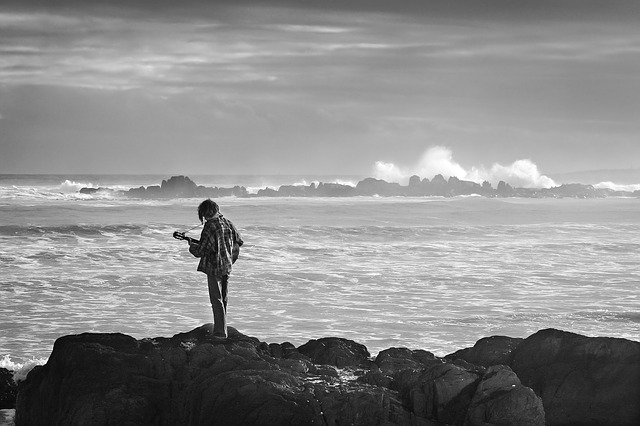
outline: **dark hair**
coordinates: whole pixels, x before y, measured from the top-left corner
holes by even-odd
[[[198,216],[200,221],[203,222],[203,218],[210,217],[214,215],[219,212],[219,206],[215,202],[210,199],[207,199],[201,203],[198,207]]]

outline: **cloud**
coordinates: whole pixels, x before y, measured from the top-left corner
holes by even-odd
[[[401,167],[389,162],[377,161],[374,166],[374,176],[379,179],[406,184],[412,175],[430,179],[439,173],[448,179],[453,176],[463,180],[468,180],[480,183],[487,181],[496,186],[500,181],[504,181],[515,187],[532,188],[553,187],[557,184],[550,178],[540,173],[536,164],[527,159],[518,160],[509,165],[494,164],[488,169],[479,165],[467,170],[454,160],[450,149],[439,145],[428,148],[417,164],[411,167]]]

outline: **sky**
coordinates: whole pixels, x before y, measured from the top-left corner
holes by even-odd
[[[371,176],[401,181],[413,173],[430,178],[438,172],[476,180],[499,176],[520,176],[531,185],[550,186],[549,174],[598,169],[640,169],[640,3],[636,0],[403,0],[269,0],[181,1],[151,0],[67,1],[1,0],[0,5],[0,173],[245,174],[343,174]]]

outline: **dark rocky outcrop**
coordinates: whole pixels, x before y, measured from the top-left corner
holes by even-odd
[[[369,367],[371,363],[370,358],[370,354],[365,346],[347,339],[337,338],[320,338],[322,339],[312,340],[301,346],[297,350],[302,354],[308,356],[311,361],[315,364],[320,364],[331,365],[339,368],[350,367]]]
[[[154,185],[152,186],[133,188],[127,191],[120,192],[122,195],[133,198],[155,199],[209,197],[213,198],[230,196],[243,197],[248,195],[246,188],[239,186],[231,188],[206,187],[195,183],[189,177],[183,176],[173,176],[167,180],[163,180],[160,186]],[[81,192],[89,189],[82,188]]]
[[[80,189],[79,193],[83,194],[92,195],[99,191],[100,189],[101,188],[84,187]]]
[[[533,388],[543,401],[548,425],[582,424],[605,425],[640,425],[640,342],[604,337],[589,337],[552,329],[546,329],[538,332],[524,340],[513,352],[511,367],[525,385]]]
[[[0,368],[0,409],[9,409],[15,407],[17,390],[17,386],[13,379],[13,373],[5,368]]]
[[[497,336],[481,339],[474,347],[440,358],[427,351],[393,348],[383,350],[372,360],[366,347],[350,340],[332,337],[311,340],[298,348],[289,342],[268,344],[230,328],[228,341],[218,342],[211,338],[212,324],[170,337],[137,340],[122,334],[86,334],[67,336],[58,339],[47,364],[34,368],[19,386],[15,420],[17,425],[73,424],[194,424],[265,425],[288,424],[417,425],[544,425],[559,425],[638,425],[638,358],[640,343],[622,339],[592,338],[555,330],[543,330],[525,339]]]
[[[465,424],[515,425],[522,426],[529,426],[545,424],[543,404],[541,399],[527,387],[522,384],[517,376],[509,367],[502,365],[495,365],[488,368],[484,373],[476,389],[468,408]]]
[[[388,196],[407,195],[407,192],[397,183],[390,183],[382,180],[371,178],[367,178],[357,183],[356,188],[356,194],[364,196],[371,196],[375,195],[382,196]]]
[[[511,364],[513,350],[524,340],[521,338],[513,338],[505,336],[493,336],[480,339],[473,347],[460,350],[452,354],[446,356],[445,359],[452,360],[461,359],[472,364],[487,367],[500,364],[509,365]]]
[[[323,183],[319,183],[315,192],[312,196],[327,197],[343,197],[354,196],[358,195],[354,187],[347,185],[335,183]]]
[[[440,173],[431,180],[425,178],[421,180],[419,176],[412,176],[407,186],[367,177],[355,186],[333,183],[324,183],[305,185],[282,185],[278,189],[268,188],[261,189],[255,194],[249,194],[245,187],[236,186],[232,188],[208,187],[197,185],[187,176],[174,176],[167,180],[163,180],[161,185],[133,188],[127,191],[118,191],[117,193],[128,197],[149,199],[209,197],[213,198],[233,196],[238,197],[338,197],[365,196],[438,196],[449,197],[465,195],[478,195],[488,197],[558,198],[601,198],[611,196],[640,196],[640,191],[631,192],[606,189],[597,189],[590,185],[574,183],[551,188],[515,188],[501,180],[495,190],[486,180],[482,185],[473,182],[461,180],[454,176],[446,180]],[[102,192],[116,193],[109,188],[82,188],[79,193],[91,195]]]
[[[533,389],[542,399],[545,409],[547,425],[640,425],[640,369],[640,342],[617,338],[589,337],[553,329],[540,331],[525,339],[497,336],[481,339],[471,348],[460,350],[444,358],[450,361],[465,361],[476,365],[489,366],[501,364],[509,365],[524,385]]]
[[[365,346],[349,340],[334,337],[312,340],[297,348],[290,343],[268,344],[230,329],[230,337],[225,343],[211,340],[211,325],[205,325],[190,332],[164,338],[138,340],[122,334],[84,334],[59,338],[46,365],[34,368],[20,385],[16,413],[16,425],[71,424],[209,424],[214,419],[217,424],[313,424],[394,425],[481,424],[478,419],[487,417],[476,412],[494,412],[488,406],[505,397],[484,390],[476,396],[478,386],[484,381],[483,369],[449,364],[425,351],[411,351],[401,348],[389,349],[372,361]],[[466,421],[469,406],[476,399],[474,416]],[[529,388],[529,397],[536,402],[536,395]],[[544,416],[541,408],[532,419]]]

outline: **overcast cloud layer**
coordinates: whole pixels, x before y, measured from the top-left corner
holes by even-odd
[[[248,1],[180,2],[148,1],[61,2],[3,1],[0,7],[0,173],[287,173],[380,175],[384,171],[420,169],[420,159],[443,152],[471,178],[471,173],[518,167],[540,175],[543,183],[545,173],[591,169],[640,167],[640,2],[619,0],[455,1]]]

